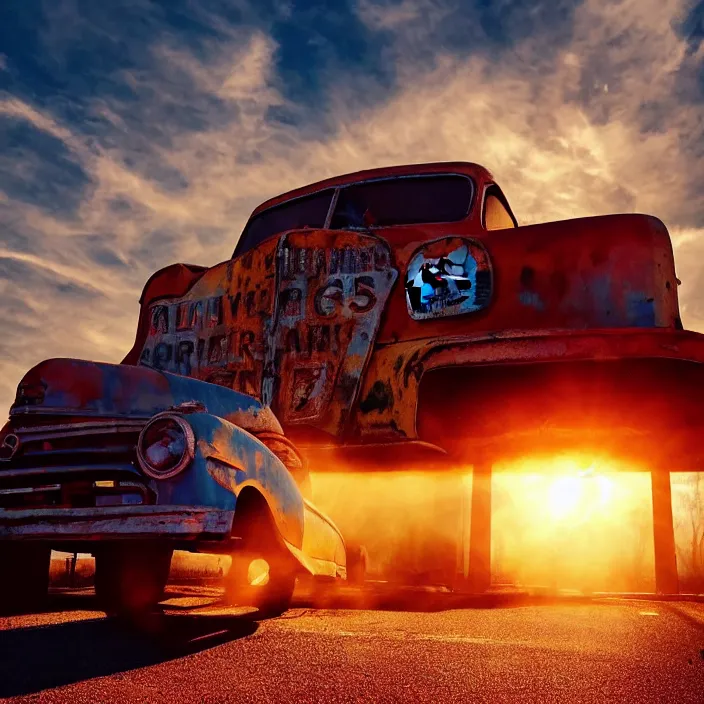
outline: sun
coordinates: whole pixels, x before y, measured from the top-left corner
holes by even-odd
[[[596,472],[592,468],[581,471],[569,471],[551,480],[548,488],[547,507],[552,520],[585,520],[596,513],[602,513],[609,509],[613,495],[613,480],[603,474]]]
[[[548,509],[552,517],[556,519],[564,518],[573,513],[576,509],[582,496],[582,486],[579,478],[566,476],[554,479],[550,485],[548,491]]]

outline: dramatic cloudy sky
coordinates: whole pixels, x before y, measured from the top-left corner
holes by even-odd
[[[341,172],[395,163],[458,159],[483,162],[499,177],[522,223],[620,211],[650,212],[665,220],[674,239],[685,326],[704,329],[704,3],[687,0],[534,0],[320,0],[112,0],[2,0],[0,6],[0,405],[5,408],[23,371],[48,356],[75,356],[117,362],[133,343],[140,290],[152,271],[177,260],[211,265],[228,257],[251,208],[277,192]]]

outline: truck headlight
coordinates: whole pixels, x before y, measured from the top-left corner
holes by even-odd
[[[195,436],[189,423],[179,415],[170,413],[162,413],[150,420],[141,431],[137,445],[137,453],[140,466],[144,473],[154,479],[165,479],[173,477],[186,469],[193,459],[195,454]]]

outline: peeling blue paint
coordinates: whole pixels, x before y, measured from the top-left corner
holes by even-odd
[[[655,305],[654,298],[650,297],[643,293],[638,293],[630,292],[626,294],[626,299],[629,323],[635,327],[655,327]]]
[[[545,311],[545,305],[538,294],[536,292],[528,291],[524,291],[519,294],[519,300],[521,304],[527,307],[531,307],[540,311]]]
[[[311,519],[300,488],[288,466],[265,444],[267,437],[282,432],[271,410],[252,397],[215,384],[141,367],[107,364],[68,359],[52,359],[37,365],[22,380],[12,416],[94,416],[96,420],[91,427],[109,426],[110,419],[136,434],[150,418],[161,412],[180,413],[193,431],[195,446],[191,463],[175,476],[156,480],[144,478],[137,457],[122,457],[120,471],[133,473],[147,485],[155,498],[155,509],[163,509],[152,519],[146,516],[140,524],[140,529],[150,534],[167,536],[189,511],[210,511],[224,519],[211,525],[210,538],[216,528],[220,538],[228,539],[242,489],[249,486],[262,496],[270,509],[276,528],[304,569],[326,575],[339,552],[343,555],[343,562],[335,566],[344,571],[344,544],[334,523]],[[86,540],[84,524],[72,518],[71,509],[67,509],[64,523],[57,519],[61,536]],[[35,536],[47,508],[36,508],[34,524],[29,518],[19,530]],[[198,520],[178,528],[178,534],[196,537],[205,530]],[[88,445],[100,443],[105,433],[93,441],[87,431]],[[125,526],[134,524],[133,515],[125,513]],[[115,534],[124,532],[119,522],[112,524]],[[96,520],[100,519],[100,506],[93,509]],[[314,546],[318,555],[309,553],[305,546]],[[146,507],[138,505],[135,515]],[[59,468],[65,472],[72,469],[68,466]],[[254,434],[262,432],[261,440]],[[29,467],[28,474],[37,471]]]

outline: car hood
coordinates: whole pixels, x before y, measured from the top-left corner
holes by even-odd
[[[10,410],[11,416],[29,414],[145,418],[183,403],[196,401],[202,403],[207,412],[227,419],[239,425],[280,432],[280,427],[272,412],[254,398],[217,385],[140,366],[100,363],[81,360],[57,358],[44,361],[27,372],[19,384],[15,401]]]

